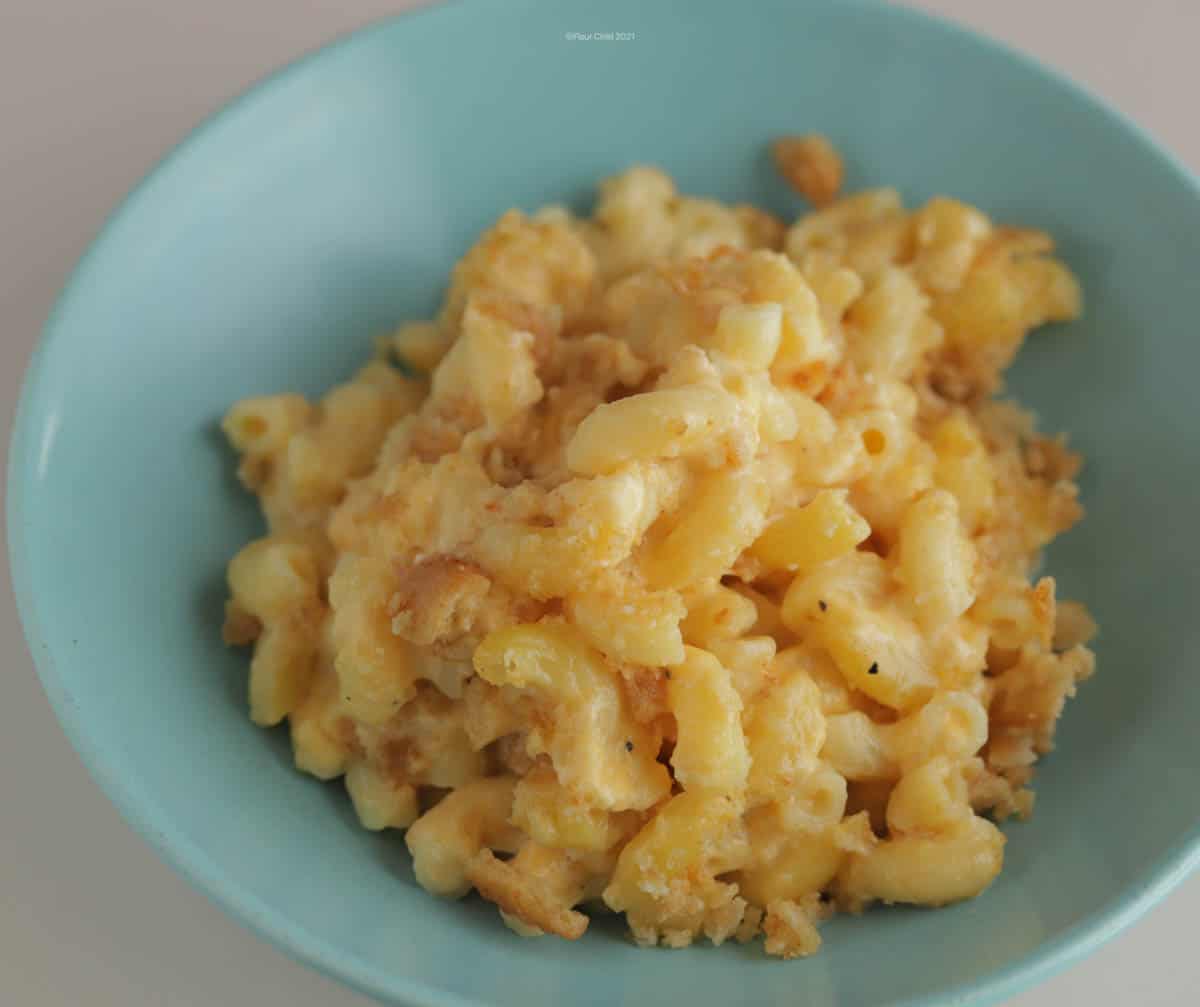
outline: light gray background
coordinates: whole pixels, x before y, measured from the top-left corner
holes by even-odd
[[[349,29],[414,4],[394,0],[0,0],[0,429],[5,445],[21,372],[56,291],[111,207],[164,152],[204,116],[264,73]],[[25,1007],[251,1004],[255,1007],[364,1007],[370,1002],[297,964],[232,922],[168,870],[123,823],[90,781],[59,730],[39,687],[17,625],[8,578],[0,575],[0,1002]],[[1192,109],[1200,78],[1194,67],[1194,44],[1200,36],[1200,4],[1192,0],[923,0],[916,4],[974,26],[1070,73],[1122,108],[1200,171],[1200,134]],[[1186,884],[1146,919],[1081,965],[1012,1001],[1012,1007],[1057,1007],[1062,1004],[1185,1005],[1200,992],[1200,962],[1190,937],[1200,912],[1200,875]]]

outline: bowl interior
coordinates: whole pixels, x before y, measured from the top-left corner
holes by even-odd
[[[461,3],[382,25],[305,61],[226,111],[170,157],[117,214],[72,280],[28,378],[11,460],[10,530],[24,621],[50,697],[93,772],[147,838],[237,916],[305,958],[377,993],[420,1004],[696,1003],[833,1004],[960,1003],[1002,995],[1080,952],[1148,903],[1196,860],[1200,754],[1194,722],[1200,555],[1193,528],[1199,508],[1194,271],[1200,256],[1200,195],[1181,170],[1130,127],[1069,86],[993,45],[901,9],[843,2],[759,3],[755,14],[718,0],[689,4],[685,19],[669,4],[615,0],[600,15],[582,3],[523,0],[517,4]],[[829,923],[823,953],[801,964],[767,961],[757,946],[643,953],[602,923],[578,943],[517,940],[486,906],[438,901],[415,886],[401,837],[362,832],[340,790],[294,773],[284,735],[257,730],[245,718],[246,660],[219,643],[224,563],[261,525],[215,428],[228,403],[247,395],[294,388],[315,395],[365,360],[373,337],[434,310],[449,269],[477,233],[509,205],[586,204],[596,179],[639,160],[665,166],[685,191],[756,202],[793,217],[802,207],[775,177],[764,147],[775,134],[821,130],[846,153],[852,187],[895,183],[912,202],[943,192],[977,203],[1000,220],[1050,229],[1086,288],[1086,318],[1032,340],[1010,387],[1086,454],[1085,522],[1052,549],[1048,565],[1064,596],[1085,599],[1100,619],[1099,673],[1068,711],[1057,752],[1040,769],[1035,820],[1009,828],[1008,865],[983,898],[940,912],[885,910]],[[566,31],[634,31],[633,41],[566,41]]]

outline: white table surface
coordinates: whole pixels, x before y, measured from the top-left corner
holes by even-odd
[[[0,433],[6,441],[21,371],[58,287],[110,208],[164,152],[203,116],[266,72],[356,26],[413,4],[395,0],[0,0]],[[234,923],[177,877],[128,829],[89,779],[58,727],[41,691],[17,624],[8,578],[0,575],[0,1005],[123,1007],[252,1004],[256,1007],[366,1007],[370,1001],[290,960]],[[1200,3],[1193,0],[922,0],[919,4],[1016,45],[1081,80],[1131,115],[1200,171],[1200,134],[1191,105],[1200,85],[1193,48],[1200,35]],[[1183,1007],[1200,999],[1200,962],[1189,936],[1200,913],[1200,879],[1197,875],[1133,928],[1080,965],[1011,1001],[1011,1007],[1087,1004]]]

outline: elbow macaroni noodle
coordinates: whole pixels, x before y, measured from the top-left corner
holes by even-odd
[[[1041,548],[1081,517],[1073,480],[1080,461],[1013,404],[994,399],[1002,374],[1031,327],[1078,315],[1080,291],[1044,233],[995,225],[979,210],[942,197],[909,211],[888,188],[840,198],[841,161],[821,137],[785,141],[775,151],[789,179],[820,207],[787,228],[766,212],[683,196],[661,171],[638,167],[603,183],[595,213],[580,219],[559,208],[504,215],[455,268],[440,315],[402,326],[374,361],[315,405],[294,394],[239,401],[223,421],[245,484],[260,497],[270,531],[229,563],[225,640],[251,646],[249,714],[264,727],[288,721],[297,767],[322,779],[341,778],[366,829],[405,829],[418,881],[433,894],[489,898],[516,933],[580,937],[590,904],[623,913],[638,943],[674,946],[764,936],[766,952],[792,958],[817,950],[821,918],[876,902],[939,905],[980,894],[1001,870],[1005,838],[995,823],[1032,810],[1031,776],[1067,700],[1095,666],[1086,644],[1095,627],[1081,604],[1057,601],[1052,578],[1032,579]]]

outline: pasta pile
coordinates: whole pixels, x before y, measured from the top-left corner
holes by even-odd
[[[994,225],[981,211],[944,197],[908,211],[890,188],[834,199],[841,172],[809,170],[827,204],[787,227],[764,211],[680,195],[663,172],[639,166],[603,183],[593,216],[581,219],[560,208],[505,213],[456,266],[438,318],[404,325],[358,375],[314,404],[288,394],[239,401],[224,421],[245,485],[259,496],[270,531],[231,560],[225,639],[252,646],[249,711],[258,725],[289,724],[297,767],[322,779],[341,777],[367,829],[405,828],[418,882],[451,898],[477,890],[517,933],[580,937],[589,922],[581,907],[623,912],[638,943],[674,946],[765,936],[766,952],[793,958],[819,948],[818,922],[836,908],[856,911],[874,901],[939,905],[979,894],[1001,870],[1005,838],[993,822],[1032,811],[1032,766],[1049,749],[1064,702],[1093,670],[1092,623],[1082,605],[1057,601],[1052,578],[1032,580],[1041,548],[1079,519],[1076,456],[994,392],[1029,329],[1079,313],[1079,287],[1042,232]]]

